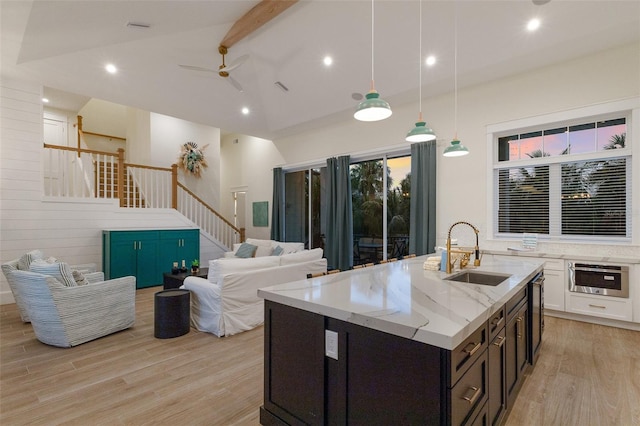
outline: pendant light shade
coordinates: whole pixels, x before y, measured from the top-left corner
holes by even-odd
[[[416,123],[414,128],[407,133],[405,140],[408,142],[424,142],[434,140],[436,139],[436,136],[431,128],[427,126],[424,121],[420,121]]]
[[[468,149],[463,145],[462,145],[460,141],[455,139],[450,142],[450,144],[444,151],[443,155],[446,157],[454,157],[463,156],[469,154]]]
[[[427,126],[422,116],[422,77],[421,79],[422,71],[422,0],[420,0],[419,23],[420,21],[419,30],[419,62],[418,60],[419,68],[419,103],[420,109],[418,122],[416,122],[415,127],[408,132],[405,138],[406,142],[423,142],[435,140],[436,136],[431,128]]]
[[[375,90],[374,81],[374,0],[371,3],[372,11],[371,34],[372,43],[371,56],[371,81],[370,90],[366,95],[366,99],[359,103],[354,114],[354,118],[360,121],[365,121],[367,122],[383,120],[391,116],[392,112],[389,104],[384,99],[380,98],[379,93]]]
[[[359,103],[353,117],[360,121],[377,121],[385,119],[392,115],[392,112],[388,103],[379,97],[379,93],[374,89],[366,94],[366,99]]]

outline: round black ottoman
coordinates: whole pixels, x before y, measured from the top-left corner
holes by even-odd
[[[163,339],[181,336],[188,333],[190,329],[190,291],[182,289],[170,289],[157,292],[154,296],[154,337]]]

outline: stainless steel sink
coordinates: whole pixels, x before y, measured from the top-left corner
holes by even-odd
[[[496,286],[508,279],[511,275],[501,274],[489,273],[477,271],[461,271],[463,272],[445,278],[445,280],[468,283],[483,285]]]

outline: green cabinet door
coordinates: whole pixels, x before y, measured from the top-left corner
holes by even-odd
[[[135,276],[137,289],[162,284],[162,271],[158,267],[159,232],[154,230],[149,231],[103,231],[103,262],[105,274],[105,279],[112,279],[127,276]]]
[[[158,263],[161,272],[170,272],[174,261],[178,263],[180,267],[184,259],[185,265],[190,270],[192,260],[199,259],[200,246],[199,248],[199,229],[188,229],[184,230],[166,230],[160,231],[160,235]]]

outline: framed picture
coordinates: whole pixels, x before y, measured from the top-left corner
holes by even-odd
[[[253,202],[253,227],[268,227],[268,201],[264,201],[260,202]]]

